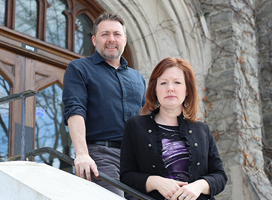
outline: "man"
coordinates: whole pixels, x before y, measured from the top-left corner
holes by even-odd
[[[137,115],[140,109],[144,105],[145,81],[141,74],[134,69],[128,68],[126,60],[121,56],[124,50],[127,41],[126,30],[123,21],[119,15],[106,12],[97,18],[94,25],[94,34],[92,37],[92,41],[97,51],[91,56],[72,61],[68,66],[65,73],[63,86],[64,118],[64,123],[68,125],[70,134],[76,154],[76,157],[74,162],[77,176],[84,178],[84,171],[86,174],[86,178],[91,181],[90,168],[96,177],[98,176],[98,170],[119,181],[119,170],[120,148],[125,122],[131,115]],[[117,194],[124,196],[122,191],[100,180],[94,179],[93,181]]]

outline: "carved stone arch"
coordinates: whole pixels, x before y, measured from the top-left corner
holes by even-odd
[[[123,18],[127,27],[128,41],[134,60],[135,68],[143,74],[143,75],[147,82],[152,70],[160,60],[166,57],[181,57],[191,62],[202,71],[211,63],[206,62],[210,56],[209,52],[206,53],[205,45],[200,30],[195,30],[195,24],[200,22],[199,21],[198,17],[192,12],[190,7],[183,1],[155,1],[135,0],[131,1],[119,0],[97,0],[98,3],[106,10],[112,11],[120,14]],[[194,29],[195,38],[191,38],[190,34]]]

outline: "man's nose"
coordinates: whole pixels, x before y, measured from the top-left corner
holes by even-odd
[[[108,40],[111,41],[115,41],[115,39],[114,34],[109,34],[109,36]]]

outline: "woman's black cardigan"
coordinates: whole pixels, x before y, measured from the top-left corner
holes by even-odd
[[[158,134],[158,127],[154,119],[158,109],[149,115],[135,116],[132,117],[127,120],[122,141],[120,167],[120,181],[143,193],[147,193],[145,186],[147,178],[151,175],[158,175],[164,177],[166,172],[162,158],[162,151],[161,134]],[[177,117],[181,137],[185,137],[187,147],[189,154],[188,170],[190,175],[189,182],[190,183],[200,179],[204,179],[210,184],[210,195],[203,195],[202,193],[198,199],[214,199],[213,196],[223,191],[227,181],[227,177],[223,168],[222,163],[215,142],[207,124],[200,122],[189,122],[182,114]],[[147,194],[156,199],[164,199],[162,195],[157,191],[153,191]]]

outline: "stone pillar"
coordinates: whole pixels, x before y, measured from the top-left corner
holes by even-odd
[[[249,0],[200,0],[200,5],[205,15],[208,22],[211,35],[210,41],[212,42],[212,62],[206,80],[206,97],[202,98],[206,105],[206,120],[210,127],[215,139],[229,179],[225,190],[216,198],[217,200],[230,199],[272,199],[272,188],[270,183],[264,173],[264,162],[262,148],[262,121],[258,80],[258,53],[255,30],[254,11],[255,13],[253,2]]]
[[[265,171],[271,182],[272,182],[272,16],[271,12],[272,8],[272,1],[256,0],[256,18],[257,30],[259,53],[259,59],[260,81],[260,91],[262,104],[263,122],[263,127],[264,135],[263,142],[264,146],[263,148],[265,164]]]

